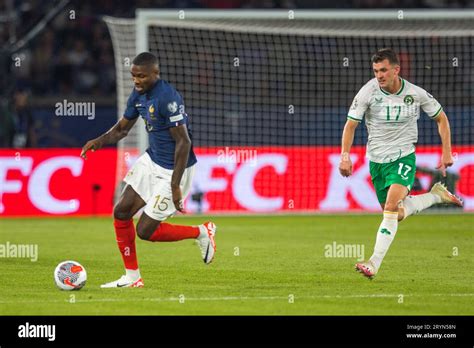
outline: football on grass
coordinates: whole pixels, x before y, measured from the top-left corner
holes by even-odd
[[[87,279],[87,274],[85,269],[82,265],[77,262],[73,261],[64,261],[58,264],[54,272],[54,276],[55,282],[58,288],[62,290],[79,290],[84,287]]]

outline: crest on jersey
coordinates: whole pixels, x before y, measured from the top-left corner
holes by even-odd
[[[154,104],[150,105],[148,110],[149,112],[150,119],[155,120],[156,120],[156,118],[154,114],[155,109],[153,105]]]
[[[167,106],[168,110],[172,113],[174,113],[178,110],[178,106],[176,101],[174,101],[170,103]]]
[[[414,100],[414,99],[411,95],[407,95],[406,97],[405,95],[404,102],[407,106],[408,104],[408,106],[413,104]]]

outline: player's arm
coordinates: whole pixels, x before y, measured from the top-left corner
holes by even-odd
[[[94,151],[99,149],[106,145],[110,144],[114,144],[128,135],[128,133],[133,126],[136,122],[138,118],[135,118],[130,120],[124,117],[122,117],[111,129],[97,138],[94,139],[87,142],[82,149],[81,156],[85,159],[87,158],[86,154],[88,150]]]
[[[170,132],[175,142],[174,167],[171,182],[172,196],[174,204],[177,210],[184,213],[183,201],[180,187],[180,183],[187,164],[190,150],[191,146],[191,140],[190,140],[186,125],[183,124],[176,127],[170,128]]]
[[[442,145],[442,153],[441,160],[440,164],[438,168],[442,171],[443,176],[446,176],[446,168],[452,166],[454,162],[451,151],[451,137],[450,126],[448,118],[444,111],[441,111],[439,115],[434,119],[437,123],[438,127],[438,131],[441,139]]]
[[[340,174],[345,177],[352,175],[352,163],[350,157],[350,151],[353,143],[355,131],[358,125],[362,120],[368,108],[369,91],[372,89],[370,80],[359,91],[353,100],[347,115],[347,119],[343,131],[341,143],[341,158],[339,166]]]
[[[359,124],[359,122],[352,119],[348,118],[344,127],[341,144],[341,158],[339,166],[339,170],[342,176],[347,177],[352,174],[352,163],[350,157],[350,150],[352,146],[355,132],[355,130]]]

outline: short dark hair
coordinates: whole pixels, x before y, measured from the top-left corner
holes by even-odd
[[[132,62],[135,65],[157,65],[158,67],[158,61],[157,57],[153,54],[149,52],[142,52],[135,57]]]
[[[399,59],[397,55],[392,49],[388,48],[384,48],[380,49],[372,56],[371,61],[373,63],[377,63],[382,61],[386,59],[388,60],[390,64],[395,65],[400,65]]]

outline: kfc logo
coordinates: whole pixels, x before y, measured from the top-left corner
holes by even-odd
[[[77,177],[81,175],[83,164],[82,159],[78,157],[66,156],[58,156],[46,160],[42,162],[33,169],[33,157],[23,157],[19,160],[11,157],[0,157],[0,181],[2,185],[0,187],[0,214],[6,210],[2,199],[5,194],[18,194],[24,189],[22,180],[7,179],[8,172],[12,170],[18,170],[24,176],[30,178],[27,182],[27,188],[28,196],[33,206],[45,213],[58,214],[66,214],[75,212],[79,209],[80,201],[76,198],[72,197],[66,200],[57,198],[53,196],[49,189],[52,175],[60,169],[68,169],[71,175]]]
[[[57,150],[24,150],[20,153],[7,150],[0,151],[0,214],[7,216],[21,216],[51,214],[55,215],[76,214],[108,213],[112,208],[113,204],[112,200],[115,183],[114,177],[116,169],[116,151],[108,149],[97,155],[90,162],[86,162],[78,156],[78,151],[74,149],[70,150],[59,149]]]

